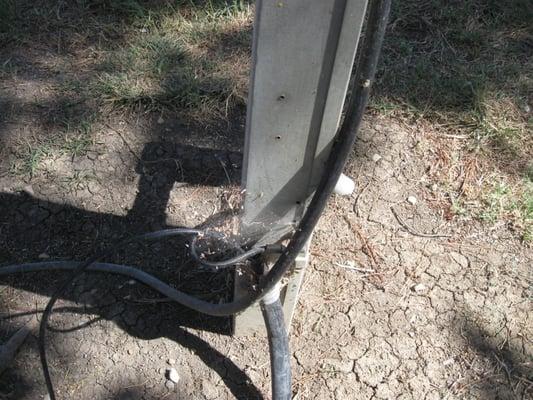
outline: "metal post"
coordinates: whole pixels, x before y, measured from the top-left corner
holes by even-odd
[[[243,234],[259,239],[259,243],[274,243],[297,224],[305,208],[306,203],[318,183],[340,118],[366,8],[367,0],[258,0],[256,4],[252,57],[252,66],[246,132],[243,178],[243,185],[246,190],[242,228]],[[282,295],[286,316],[290,322],[308,260],[308,244],[305,253],[301,254]],[[260,310],[252,308],[235,318],[235,334],[248,334],[263,327]],[[243,286],[242,277],[236,275],[236,297]]]

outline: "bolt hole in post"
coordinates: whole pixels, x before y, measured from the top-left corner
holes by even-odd
[[[286,99],[286,95],[284,94],[282,94],[278,96],[278,101],[282,101]]]
[[[277,140],[281,140],[281,135],[276,135],[275,138]]]

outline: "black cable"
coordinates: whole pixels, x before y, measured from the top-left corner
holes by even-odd
[[[51,400],[56,400],[47,360],[45,342],[46,336],[46,332],[48,321],[54,305],[57,300],[78,277],[82,275],[89,266],[99,259],[104,257],[110,253],[114,248],[106,251],[101,254],[92,257],[77,266],[71,274],[69,278],[65,280],[61,286],[53,293],[44,310],[39,328],[39,338],[38,342],[39,352],[41,362],[46,385]],[[121,247],[129,243],[142,240],[153,240],[176,235],[199,235],[201,232],[195,229],[183,228],[174,228],[141,235],[131,238],[125,240],[116,247]]]
[[[292,399],[291,378],[290,352],[288,336],[284,318],[283,308],[279,299],[269,304],[265,302],[261,302],[261,308],[268,336],[270,354],[271,374],[272,398],[276,400],[288,400]]]
[[[291,375],[289,346],[282,306],[279,299],[269,304],[261,302],[261,308],[267,330],[271,360],[272,390],[273,398],[277,400],[291,398]],[[194,309],[194,304],[188,304],[186,299],[193,300],[197,299],[187,295],[173,288],[151,275],[141,270],[128,266],[106,263],[98,263],[94,262],[86,268],[85,272],[96,272],[117,274],[129,277],[143,283],[170,299]],[[24,273],[40,272],[53,270],[76,271],[82,263],[63,261],[50,261],[8,266],[0,268],[0,276]],[[100,317],[75,328],[75,330],[89,325],[102,318]],[[68,306],[65,310],[71,310]]]
[[[265,252],[265,247],[253,247],[249,250],[244,252],[243,253],[228,259],[219,261],[210,261],[203,258],[198,254],[197,247],[198,239],[201,237],[198,235],[193,238],[191,242],[190,249],[190,253],[192,258],[201,265],[205,267],[214,271],[234,266],[239,263],[245,261],[249,259]]]
[[[132,278],[144,284],[160,293],[170,299],[178,303],[196,311],[205,313],[207,304],[214,308],[212,312],[215,313],[217,304],[206,302],[176,289],[170,286],[154,276],[134,267],[109,263],[94,262],[85,269],[85,272],[96,272],[117,274]],[[15,274],[49,271],[53,270],[74,271],[84,263],[71,261],[48,261],[32,263],[22,264],[0,267],[0,277]],[[209,309],[207,313],[210,314]]]

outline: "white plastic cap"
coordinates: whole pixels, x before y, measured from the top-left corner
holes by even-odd
[[[262,299],[261,299],[264,304],[272,304],[278,300],[280,296],[280,293],[281,285],[279,281],[271,290],[264,295]]]
[[[355,183],[352,179],[341,173],[341,174],[338,180],[334,189],[334,191],[336,194],[345,196],[350,195],[354,192],[355,188]]]

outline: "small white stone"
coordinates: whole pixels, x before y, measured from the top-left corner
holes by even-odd
[[[413,290],[417,293],[421,293],[426,291],[427,289],[426,285],[419,283],[413,287]]]
[[[180,378],[178,372],[173,368],[169,368],[171,369],[167,369],[166,373],[167,377],[167,379],[175,383],[178,383]]]
[[[443,366],[447,366],[453,364],[454,362],[454,358],[449,358],[451,359],[448,359],[443,362]]]
[[[41,259],[48,259],[51,257],[46,253],[42,253],[38,255],[38,258]]]
[[[407,199],[407,200],[410,204],[415,205],[417,202],[417,200],[415,196],[409,196]]]
[[[160,116],[157,121],[158,124],[163,124],[164,122],[164,120],[162,116]]]
[[[209,380],[207,379],[203,379],[202,382],[202,394],[204,395],[205,399],[212,400],[218,399],[220,397],[218,391],[217,387]]]
[[[381,160],[383,158],[378,154],[373,154],[372,159],[372,161],[377,163],[377,162]]]
[[[175,365],[176,361],[175,359],[169,358],[167,361],[168,364],[171,365]]]
[[[166,388],[170,391],[173,391],[175,388],[175,383],[169,380],[168,379],[165,383]]]

